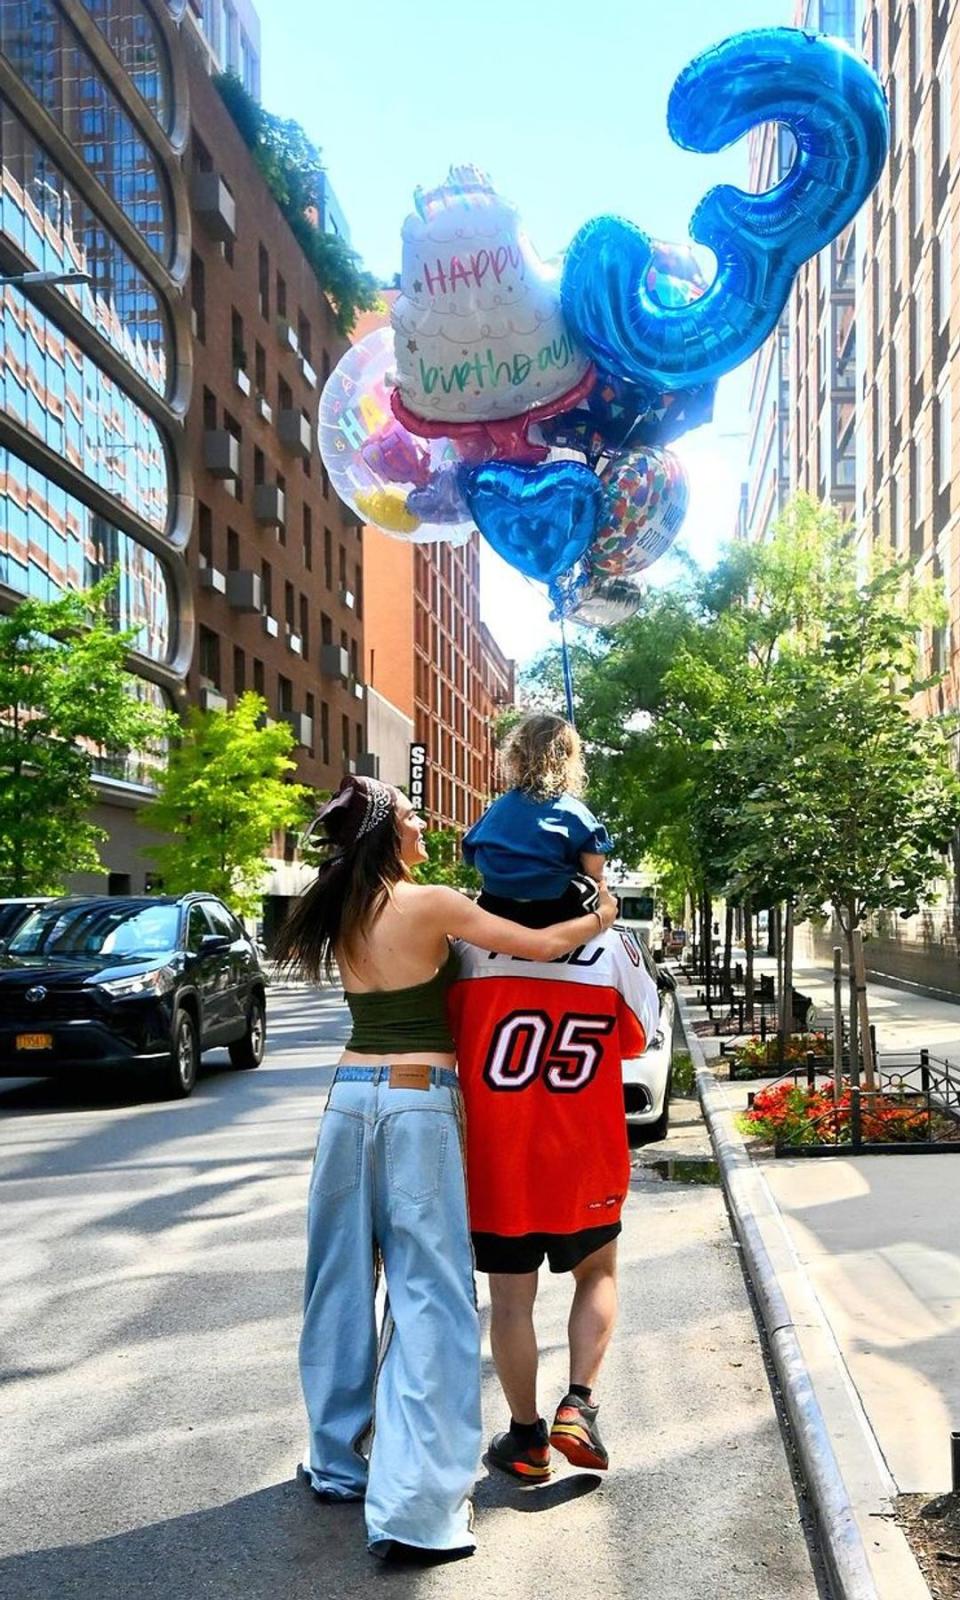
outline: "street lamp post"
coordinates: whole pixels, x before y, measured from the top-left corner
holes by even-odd
[[[90,284],[93,280],[90,274],[79,270],[66,272],[33,270],[10,275],[0,276],[0,288],[9,286],[28,287]]]

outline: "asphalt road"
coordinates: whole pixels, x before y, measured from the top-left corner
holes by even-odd
[[[660,1180],[644,1162],[705,1149],[697,1108],[679,1101],[671,1141],[636,1153],[637,1175],[622,1242],[622,1320],[599,1395],[614,1468],[606,1478],[565,1469],[550,1484],[529,1491],[483,1469],[476,1496],[480,1550],[468,1561],[424,1572],[384,1569],[365,1553],[360,1509],[320,1506],[294,1478],[304,1436],[296,1364],[305,1199],[311,1150],[345,1017],[334,1000],[290,989],[271,994],[269,1058],[256,1073],[232,1072],[223,1053],[212,1056],[190,1101],[144,1103],[137,1085],[0,1080],[0,1595],[5,1600],[118,1600],[197,1596],[210,1600],[320,1600],[364,1594],[371,1583],[386,1583],[406,1597],[537,1595],[539,1599],[692,1600],[814,1600],[818,1585],[735,1246],[717,1187]],[[547,1278],[540,1298],[544,1410],[565,1388],[566,1280]],[[484,1418],[490,1432],[507,1420],[488,1360]]]

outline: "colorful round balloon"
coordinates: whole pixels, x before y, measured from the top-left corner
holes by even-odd
[[[318,444],[325,469],[337,494],[361,519],[390,534],[414,542],[444,541],[456,544],[467,542],[475,526],[459,490],[457,473],[462,459],[449,439],[426,440],[415,437],[393,416],[387,379],[394,366],[394,343],[391,328],[377,329],[349,349],[328,378],[320,398]]]
[[[679,458],[663,448],[649,447],[626,452],[608,465],[600,477],[604,487],[604,502],[597,531],[584,559],[588,572],[622,578],[647,568],[670,548],[681,529],[688,503],[688,482]]]

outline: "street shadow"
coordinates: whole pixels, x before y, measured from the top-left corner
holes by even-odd
[[[488,1476],[477,1484],[473,1500],[478,1512],[500,1508],[530,1514],[544,1513],[576,1501],[600,1488],[602,1480],[597,1473],[581,1472],[553,1480],[541,1485],[525,1486],[495,1469],[488,1469]]]
[[[48,1600],[54,1595],[72,1600],[131,1600],[170,1600],[174,1596],[204,1595],[205,1600],[277,1600],[323,1600],[364,1595],[380,1564],[366,1552],[362,1505],[321,1505],[303,1484],[290,1480],[211,1508],[94,1541],[28,1552],[0,1561],[0,1591],[7,1600]]]

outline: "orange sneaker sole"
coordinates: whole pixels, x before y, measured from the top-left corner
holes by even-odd
[[[559,1424],[555,1426],[550,1435],[550,1445],[564,1456],[571,1465],[602,1471],[608,1470],[608,1458],[597,1454],[584,1430],[576,1425]]]

